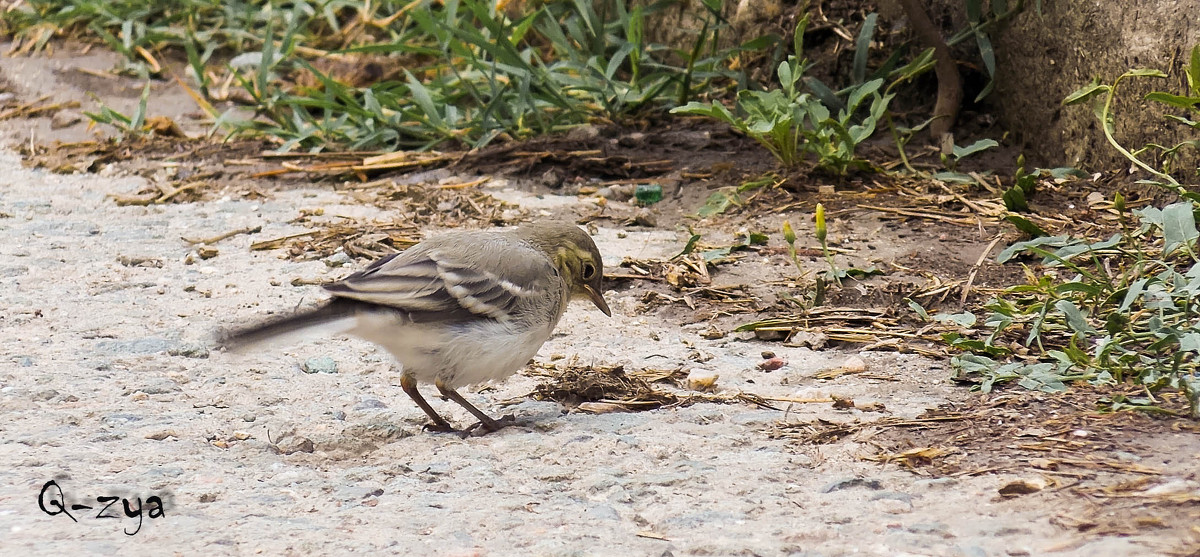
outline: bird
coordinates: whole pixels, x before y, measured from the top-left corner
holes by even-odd
[[[457,388],[508,378],[529,362],[551,335],[571,299],[589,300],[607,316],[613,315],[603,295],[603,262],[595,243],[586,231],[569,222],[542,222],[500,230],[449,230],[434,235],[403,251],[379,259],[360,271],[323,287],[333,297],[319,307],[223,334],[219,342],[227,351],[242,352],[259,345],[321,335],[359,337],[386,349],[401,365],[400,387],[431,420],[427,430],[479,435],[497,431],[514,420],[510,415],[496,421],[457,393]],[[467,409],[480,422],[458,431],[419,394],[418,385],[431,383],[443,397]]]

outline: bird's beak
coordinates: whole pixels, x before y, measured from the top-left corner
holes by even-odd
[[[590,285],[582,285],[589,299],[607,316],[611,317],[611,311],[607,303],[600,292]]]

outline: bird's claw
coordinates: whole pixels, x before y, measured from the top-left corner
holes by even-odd
[[[497,420],[490,420],[490,424],[480,421],[465,428],[460,432],[463,438],[472,437],[478,437],[491,433],[508,426],[514,425],[516,420],[514,415],[509,414],[504,416]]]
[[[422,429],[425,431],[436,433],[457,433],[460,431],[447,424],[426,423]]]

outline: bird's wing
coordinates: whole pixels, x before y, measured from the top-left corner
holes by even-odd
[[[513,310],[523,301],[550,295],[557,272],[545,255],[528,245],[508,237],[482,237],[473,234],[470,242],[428,242],[374,263],[364,270],[325,288],[336,296],[384,306],[402,311],[415,322],[453,321],[483,317],[504,321],[512,318]]]

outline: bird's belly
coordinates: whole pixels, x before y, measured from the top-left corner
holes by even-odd
[[[507,378],[526,364],[550,337],[550,331],[543,329],[519,331],[506,324],[489,322],[467,325],[407,325],[397,328],[394,320],[387,327],[371,318],[360,316],[359,325],[350,333],[379,345],[388,351],[402,366],[404,373],[423,383],[431,383],[438,379],[449,388],[453,388]]]

